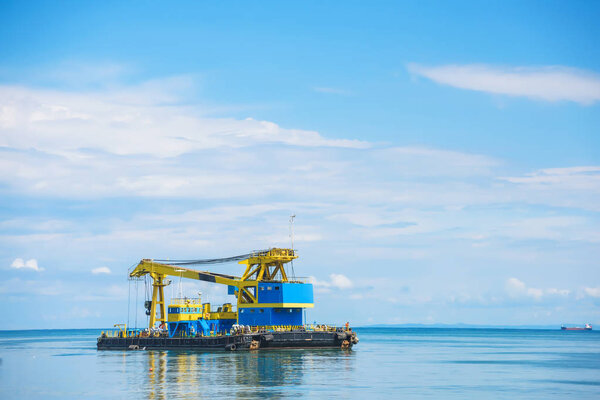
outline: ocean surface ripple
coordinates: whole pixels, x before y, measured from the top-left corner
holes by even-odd
[[[360,343],[351,351],[334,349],[310,350],[273,350],[253,352],[197,351],[97,351],[95,346],[100,330],[64,330],[0,331],[0,399],[42,399],[121,398],[135,399],[242,398],[366,398],[505,399],[600,398],[600,334],[596,331],[565,332],[558,330],[391,328],[358,328]]]

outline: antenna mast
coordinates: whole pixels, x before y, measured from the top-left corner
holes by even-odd
[[[294,214],[292,215],[291,215],[289,220],[290,224],[290,230],[291,246],[292,252],[294,252],[293,254],[295,254],[294,250],[294,237],[293,226],[294,218],[297,216]],[[292,275],[293,279],[295,279],[295,273],[294,269],[293,260],[292,259],[291,265]]]
[[[294,218],[296,217],[295,213],[294,215],[291,215],[289,220],[290,224],[290,231],[291,245],[291,249],[294,250],[294,237],[293,226]]]

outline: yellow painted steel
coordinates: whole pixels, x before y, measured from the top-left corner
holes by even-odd
[[[177,312],[173,312],[169,311],[168,316],[168,322],[194,321],[200,319],[203,314],[203,306],[200,299],[173,298],[169,304],[169,309],[176,308],[181,310]]]
[[[259,304],[257,300],[258,294],[258,282],[262,281],[277,282],[289,282],[284,265],[297,258],[294,249],[273,248],[267,251],[255,252],[248,258],[238,263],[246,266],[244,274],[240,277],[215,273],[207,271],[200,271],[183,267],[154,262],[150,259],[142,259],[138,265],[131,271],[130,277],[141,277],[149,274],[153,280],[153,290],[149,324],[149,329],[155,326],[156,322],[163,323],[167,322],[164,299],[164,286],[168,285],[165,278],[169,276],[206,281],[235,287],[235,294],[238,308],[273,307],[282,307],[291,308],[296,307],[309,308],[313,307],[313,303],[279,303]],[[237,320],[237,313],[232,311],[219,313],[226,319],[232,314]],[[208,314],[209,319],[218,319],[215,314],[203,310],[203,314]]]
[[[149,327],[153,327],[158,320],[160,324],[164,324],[166,321],[167,316],[166,316],[164,292],[163,288],[169,284],[165,282],[165,275],[153,272],[151,272],[150,275],[153,280],[153,294],[151,308],[150,312]],[[159,306],[158,310],[160,313],[158,318],[156,314],[157,312],[157,305]]]
[[[205,278],[209,279],[213,282],[222,284],[235,286],[240,278],[232,276],[225,275],[204,271],[195,270],[179,266],[175,266],[154,262],[149,259],[143,259],[130,274],[131,277],[141,277],[148,274],[154,274],[168,276],[180,277],[190,279],[200,279],[199,274],[205,275]]]
[[[183,311],[173,312],[168,312],[168,322],[195,321],[201,319],[209,320],[232,319],[237,319],[237,312],[233,311],[231,303],[227,303],[220,307],[215,311],[211,312],[210,303],[206,303],[202,304],[200,299],[191,299],[185,298],[183,299],[172,299],[169,305],[169,308],[174,308],[183,309]]]
[[[117,335],[118,337],[122,337],[127,338],[127,325],[125,324],[116,324],[113,326],[119,329]]]
[[[288,280],[284,265],[285,264],[297,258],[294,250],[290,249],[273,248],[265,252],[260,252],[255,254],[247,259],[237,262],[246,265],[246,269],[241,279],[243,281],[253,280],[256,281],[271,281],[276,279],[278,272],[282,278],[277,281],[288,282]]]
[[[232,319],[236,319],[237,321],[237,312],[210,312],[212,313],[204,314],[203,319],[207,320],[211,320]]]
[[[173,298],[170,300],[169,307],[202,307],[201,299],[199,298],[189,298],[186,297],[182,298]]]

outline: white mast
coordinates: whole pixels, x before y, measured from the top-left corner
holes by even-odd
[[[290,224],[290,229],[291,247],[293,251],[294,249],[294,237],[293,226],[294,218],[296,217],[295,213],[294,215],[291,215],[289,220]]]

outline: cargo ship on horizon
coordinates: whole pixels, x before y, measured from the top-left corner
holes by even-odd
[[[561,330],[574,331],[588,331],[592,330],[592,325],[591,325],[587,323],[583,326],[585,327],[568,327],[564,325],[561,326]]]

